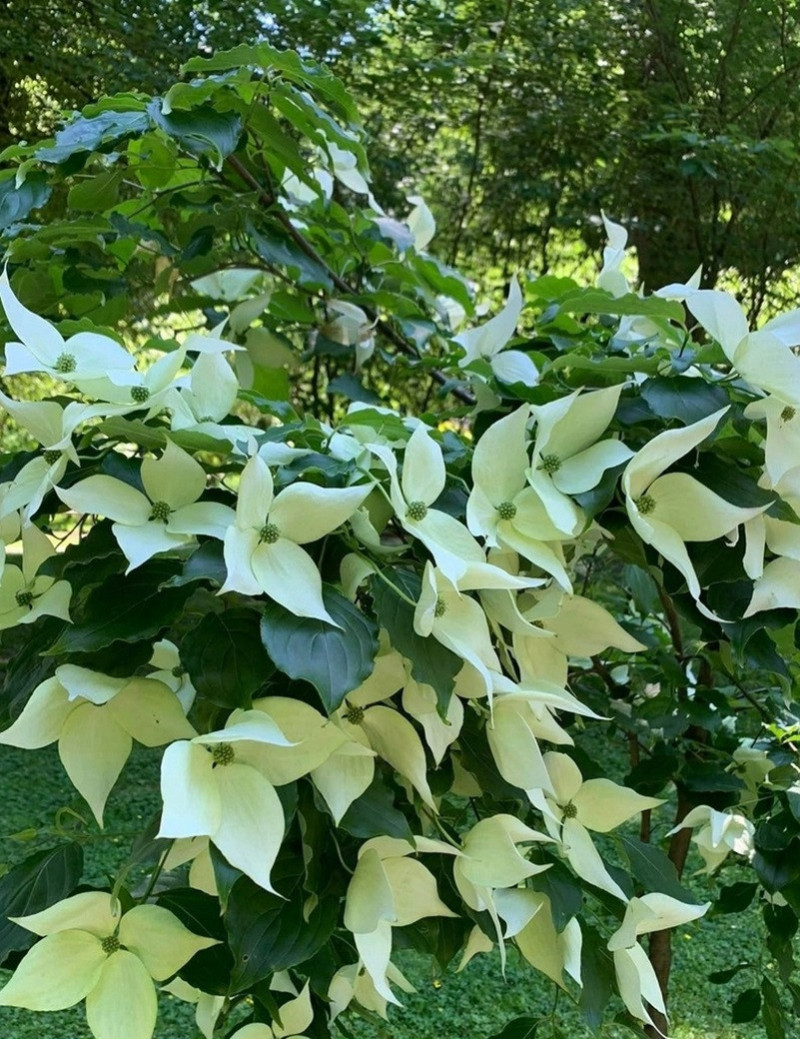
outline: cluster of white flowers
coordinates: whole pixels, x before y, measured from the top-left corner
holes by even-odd
[[[537,845],[556,851],[580,879],[626,904],[623,923],[610,939],[621,997],[633,1015],[649,1022],[647,1005],[664,1010],[657,980],[638,939],[642,934],[694,919],[707,909],[656,893],[629,900],[595,846],[595,838],[661,803],[606,779],[586,779],[568,754],[539,747],[572,745],[558,713],[598,718],[567,689],[568,662],[613,647],[629,654],[644,649],[602,607],[574,591],[576,567],[607,535],[578,504],[610,469],[618,469],[629,521],[640,538],[680,571],[699,608],[711,615],[685,544],[747,535],[747,568],[756,585],[747,614],[775,606],[800,606],[800,528],[766,516],[766,506],[735,507],[685,472],[666,472],[726,423],[726,409],[658,435],[636,452],[608,432],[624,385],[573,393],[545,404],[523,405],[489,426],[475,446],[465,524],[443,508],[446,463],[437,431],[408,420],[395,440],[360,422],[356,405],[339,428],[326,430],[330,453],[355,462],[349,487],[324,487],[300,479],[275,492],[276,465],[303,451],[256,437],[258,431],[229,418],[240,384],[231,358],[238,348],[221,335],[193,336],[142,371],[131,353],[108,337],[82,332],[65,341],[53,326],[21,305],[2,274],[0,300],[19,342],[7,344],[5,374],[43,373],[76,401],[17,401],[2,395],[2,406],[43,448],[0,489],[2,549],[22,541],[21,564],[6,562],[0,581],[0,629],[31,622],[47,614],[69,621],[71,588],[42,569],[56,549],[36,520],[44,500],[53,494],[77,517],[107,518],[131,571],[161,552],[181,553],[199,537],[222,542],[227,577],[219,594],[264,595],[296,616],[336,625],[324,603],[322,579],[307,546],[348,525],[355,550],[341,562],[341,584],[354,599],[367,581],[386,581],[385,564],[416,540],[426,551],[421,593],[414,605],[413,630],[453,651],[463,662],[447,712],[384,632],[372,674],[328,717],[300,700],[270,695],[232,712],[220,730],[198,733],[186,717],[193,697],[172,644],[157,644],[148,675],[119,679],[68,663],[39,685],[0,743],[31,749],[57,741],[64,768],[102,826],[104,806],[135,741],[163,747],[161,837],[175,839],[173,862],[195,858],[205,887],[213,887],[207,843],[264,889],[273,891],[272,869],[284,838],[284,810],[275,788],[308,776],[337,824],[373,780],[377,759],[389,764],[430,821],[439,807],[427,774],[458,742],[466,711],[482,712],[496,769],[542,816],[541,832],[504,813],[481,820],[455,842],[419,835],[413,841],[378,837],[364,843],[345,898],[344,925],[353,935],[360,961],[336,974],[329,996],[337,1014],[353,999],[381,1014],[406,982],[391,962],[392,930],[430,916],[452,916],[420,855],[451,856],[454,885],[468,908],[489,913],[495,930],[470,939],[469,954],[513,939],[530,963],[561,983],[564,971],[580,984],[581,929],[576,919],[557,933],[548,897],[524,882],[547,867],[528,858]],[[167,979],[207,940],[190,935],[168,911],[145,904],[122,915],[110,898],[87,892],[18,922],[42,936],[0,994],[0,1004],[55,1009],[86,998],[91,1028],[99,1036],[151,1036],[155,1024],[155,981]],[[791,315],[750,334],[733,297],[683,286],[662,293],[682,297],[743,378],[764,395],[748,414],[767,423],[764,486],[790,502],[799,502],[800,360],[788,348],[800,342],[800,318]],[[103,471],[81,478],[82,444],[103,442],[105,420],[130,417],[158,421],[164,448],[142,459],[138,486]],[[485,358],[499,381],[536,380],[536,371],[526,353],[502,349],[514,334],[523,299],[515,282],[503,313],[458,337],[465,367]],[[694,810],[683,826],[703,825],[697,840],[711,870],[730,849],[744,852],[746,826],[713,810]],[[474,795],[474,778],[461,767],[455,772],[454,794]],[[275,1023],[241,1030],[236,1036],[285,1036]],[[297,1031],[311,1022],[307,993],[297,996]],[[214,451],[192,453],[190,436],[203,436]],[[380,539],[389,516],[399,537]],[[338,321],[356,320],[340,307]]]

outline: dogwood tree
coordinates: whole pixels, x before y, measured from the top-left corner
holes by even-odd
[[[684,285],[634,293],[627,279],[624,230],[606,221],[613,244],[597,287],[520,271],[504,305],[480,314],[471,287],[431,255],[432,216],[415,195],[406,214],[386,214],[371,194],[363,137],[347,90],[322,68],[262,44],[195,61],[163,99],[132,94],[103,99],[72,118],[51,142],[8,150],[2,215],[6,253],[0,298],[7,329],[2,407],[19,432],[0,469],[0,626],[13,653],[2,690],[0,744],[33,749],[57,742],[79,823],[68,843],[45,831],[0,883],[0,961],[14,970],[0,1004],[47,1011],[85,1002],[89,1028],[100,1037],[152,1037],[156,1026],[158,984],[195,1005],[203,1036],[325,1036],[347,1010],[385,1017],[410,986],[395,962],[397,948],[414,946],[445,966],[498,949],[504,966],[512,949],[565,993],[597,1030],[609,1007],[629,1029],[666,1030],[670,930],[716,910],[739,911],[758,900],[776,973],[762,973],[758,961],[735,964],[773,1036],[783,1028],[780,986],[796,1001],[791,942],[800,909],[795,635],[800,594],[800,468],[794,463],[800,314],[784,315],[751,332],[732,296]],[[103,815],[135,740],[161,761],[161,804],[104,890],[82,885],[82,843],[103,838]],[[682,883],[693,842],[698,861],[723,887]],[[723,884],[730,864],[751,869],[751,881]]]

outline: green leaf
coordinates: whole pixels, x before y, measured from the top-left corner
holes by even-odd
[[[181,978],[190,985],[194,986],[206,993],[225,995],[228,991],[233,963],[233,957],[225,941],[227,937],[221,917],[219,899],[205,892],[191,888],[173,888],[159,894],[157,904],[173,913],[184,926],[197,935],[222,940],[218,944],[196,953],[180,970]]]
[[[500,1032],[496,1034],[492,1034],[493,1040],[506,1040],[506,1038],[531,1038],[537,1036],[537,1029],[542,1019],[529,1016],[521,1016],[508,1021]]]
[[[548,870],[534,876],[530,882],[532,889],[545,894],[550,898],[552,918],[556,931],[562,932],[571,919],[580,912],[582,905],[582,892],[573,875],[560,861],[554,861]]]
[[[761,995],[758,989],[752,988],[748,988],[739,994],[734,1001],[731,1012],[731,1018],[734,1023],[741,1023],[753,1020],[759,1012],[761,1005]]]
[[[291,678],[307,680],[317,689],[326,711],[330,714],[338,708],[346,695],[359,686],[372,672],[374,659],[378,649],[377,626],[342,595],[329,586],[323,586],[323,601],[328,612],[340,628],[315,619],[298,617],[273,601],[266,606],[261,623],[261,639],[270,657],[278,669]]]
[[[754,882],[739,881],[727,886],[723,887],[714,903],[712,910],[713,914],[741,913],[750,905],[759,886]]]
[[[4,962],[11,951],[28,949],[36,940],[38,936],[7,919],[39,912],[71,894],[80,881],[83,868],[83,852],[81,846],[73,841],[34,853],[0,879],[0,965]]]
[[[116,642],[130,643],[155,637],[175,620],[192,590],[186,586],[169,588],[161,586],[176,574],[180,567],[180,562],[166,559],[149,561],[130,574],[114,576],[89,593],[79,622],[66,628],[48,652],[52,655],[66,653],[95,651]]]
[[[615,987],[615,972],[612,957],[606,947],[606,941],[593,926],[582,924],[583,941],[581,956],[581,967],[582,987],[579,1006],[584,1017],[592,1032],[598,1032],[602,1023],[605,1009]]]
[[[699,902],[694,895],[681,885],[674,865],[663,851],[657,847],[618,832],[615,836],[627,858],[634,878],[649,892],[661,892],[687,903],[694,904]]]
[[[220,588],[224,584],[227,574],[222,543],[215,539],[208,539],[200,544],[184,563],[181,573],[163,583],[164,588],[182,585],[199,581],[206,581]]]
[[[671,377],[658,376],[647,380],[641,384],[639,391],[654,413],[662,419],[678,419],[687,425],[700,420],[728,405],[728,395],[722,387],[706,383],[703,379],[679,376]]]
[[[111,170],[85,180],[80,180],[70,191],[68,195],[68,206],[79,211],[99,212],[110,208],[116,203],[119,193],[119,189],[124,176],[124,170]]]
[[[269,263],[285,268],[304,287],[332,290],[333,286],[331,275],[327,268],[300,248],[281,226],[274,223],[266,227],[256,228],[252,222],[247,222],[247,229],[249,236],[258,255]]]
[[[785,1038],[787,1034],[780,997],[776,987],[765,975],[761,983],[761,989],[762,1001],[761,1005],[762,1013],[762,1019],[767,1038]]]
[[[56,132],[54,144],[41,147],[34,153],[36,158],[47,163],[61,164],[77,153],[97,151],[102,147],[116,143],[125,137],[139,135],[145,132],[149,126],[149,121],[146,113],[142,111],[105,111],[97,115],[89,118],[79,115],[69,122],[65,128]]]
[[[242,131],[242,119],[238,113],[231,111],[221,112],[209,105],[202,105],[187,111],[174,111],[168,114],[162,112],[161,99],[155,98],[148,105],[147,111],[154,123],[193,155],[211,155],[219,170],[225,158],[234,151]]]
[[[377,772],[372,782],[365,792],[351,804],[338,826],[356,838],[366,839],[382,835],[411,841],[413,836],[407,818],[395,807],[393,792]]]
[[[440,714],[444,715],[450,702],[456,676],[463,663],[459,657],[432,637],[422,637],[414,631],[414,608],[389,585],[378,577],[374,577],[371,582],[371,589],[377,615],[381,624],[389,634],[391,645],[410,661],[413,676],[418,682],[428,684],[435,690]],[[419,599],[421,587],[420,577],[409,569],[399,568],[386,572],[392,583],[414,601]]]
[[[632,292],[619,297],[614,297],[604,290],[590,287],[569,292],[556,301],[561,312],[572,314],[601,314],[618,316],[627,315],[646,316],[652,318],[663,318],[682,323],[685,315],[683,307],[679,302],[668,300],[653,296],[642,298]]]
[[[328,383],[327,392],[341,395],[350,400],[372,405],[379,404],[381,399],[375,392],[365,387],[357,377],[350,373],[341,373]]]
[[[249,708],[254,695],[275,670],[262,644],[259,636],[261,616],[257,611],[242,607],[207,615],[184,635],[181,644],[181,659],[198,693],[215,704],[230,708]]]
[[[225,918],[234,960],[231,984],[231,994],[245,991],[274,972],[289,969],[315,955],[330,939],[339,917],[339,897],[322,897],[308,915],[304,916],[306,893],[299,885],[288,901],[265,891],[246,878],[242,878],[234,885],[229,898]]]
[[[200,72],[204,73],[237,69],[243,66],[251,66],[279,72],[288,79],[307,88],[324,99],[350,122],[358,122],[358,113],[354,103],[341,80],[336,77],[323,65],[302,59],[296,51],[276,49],[266,42],[251,45],[243,44],[228,50],[218,52],[208,58],[194,57],[184,64],[182,72]]]
[[[741,962],[733,967],[719,971],[713,972],[707,975],[708,980],[713,984],[723,984],[729,982],[737,974],[742,970],[752,967],[751,962]]]
[[[787,886],[800,876],[800,843],[796,838],[784,850],[769,850],[757,848],[753,859],[752,864],[759,879],[768,892],[775,893]]]
[[[18,715],[36,687],[53,674],[58,662],[46,653],[60,633],[69,627],[60,619],[45,617],[34,623],[3,634],[3,652],[11,658],[5,668],[5,678],[0,699],[0,726],[4,728]]]
[[[24,221],[33,210],[41,207],[49,200],[52,190],[45,173],[29,173],[18,187],[13,173],[0,180],[0,232],[17,223]]]

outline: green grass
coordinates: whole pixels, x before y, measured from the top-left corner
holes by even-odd
[[[460,975],[451,969],[440,978],[430,960],[407,950],[397,954],[397,962],[418,991],[403,998],[405,1006],[393,1012],[390,1025],[380,1025],[351,1015],[343,1025],[355,1037],[490,1037],[516,1016],[549,1016],[554,1006],[554,986],[528,969],[512,950],[504,979],[497,955],[480,955]],[[730,1005],[738,992],[757,982],[744,971],[728,985],[714,986],[707,981],[708,973],[731,966],[741,960],[760,960],[768,966],[758,908],[742,913],[697,921],[676,933],[671,996],[671,1037],[764,1037],[760,1021],[730,1026]],[[57,812],[65,806],[84,812],[63,772],[54,749],[32,752],[0,748],[4,784],[0,815],[0,865],[11,866],[35,848],[37,843],[54,842],[52,830]],[[158,754],[136,751],[109,801],[105,833],[86,845],[86,881],[103,885],[124,859],[131,840],[158,806]],[[0,1008],[0,1036],[24,1038],[47,1037],[81,1038],[89,1036],[82,1007],[63,1012],[44,1014]],[[163,995],[156,1036],[186,1038],[198,1036],[191,1007],[170,997]],[[543,1025],[541,1035],[579,1037],[590,1036],[567,995],[562,994],[557,1003],[555,1023]],[[11,836],[33,825],[40,831],[36,842],[24,843]],[[696,878],[690,881],[699,897],[709,898],[709,882]],[[604,1035],[621,1036],[620,1027],[611,1024]],[[800,1035],[795,1021],[789,1035]]]

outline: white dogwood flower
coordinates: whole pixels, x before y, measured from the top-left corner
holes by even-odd
[[[37,686],[22,712],[10,727],[0,733],[0,744],[29,749],[40,748],[57,741],[60,759],[72,783],[89,805],[101,828],[105,803],[131,752],[133,739],[147,747],[160,746],[170,741],[193,736],[195,731],[186,718],[176,695],[163,683],[151,677],[117,678],[67,663],[57,668],[54,675]]]
[[[530,413],[530,406],[524,405],[489,427],[477,443],[473,456],[472,471],[474,485],[467,502],[467,524],[472,534],[485,538],[489,546],[510,548],[542,570],[554,576],[561,586],[571,591],[571,582],[566,572],[560,543],[568,536],[552,519],[541,497],[528,481],[529,461],[527,447],[526,427]],[[572,531],[580,524],[580,510],[572,503],[570,520],[567,526]]]
[[[685,546],[686,542],[715,540],[728,534],[737,527],[763,512],[765,507],[745,508],[732,505],[687,473],[664,471],[711,435],[726,412],[724,408],[691,425],[658,434],[633,457],[623,473],[622,484],[626,497],[627,512],[632,525],[643,541],[651,545],[683,575],[692,596],[697,600],[701,593],[700,584]]]
[[[583,394],[579,391],[543,405],[530,407],[536,422],[536,433],[528,479],[542,501],[551,519],[558,529],[568,535],[576,535],[583,524],[583,513],[569,496],[589,491],[599,483],[605,471],[629,460],[634,453],[618,439],[599,440],[614,416],[622,389],[621,385]]]
[[[0,991],[0,1005],[42,1011],[67,1009],[85,998],[88,1025],[96,1038],[152,1038],[155,1029],[158,1007],[154,981],[162,981],[174,974],[198,952],[219,942],[190,932],[167,908],[148,904],[137,905],[123,914],[109,893],[91,891],[71,896],[36,914],[13,918],[14,922],[42,937],[22,959],[10,981]]]
[[[21,567],[9,562],[4,566],[0,580],[0,630],[20,624],[29,624],[46,615],[58,617],[68,621],[71,590],[69,583],[38,572],[43,563],[55,554],[53,547],[47,536],[33,524],[29,523],[22,527],[21,537],[23,549]]]
[[[256,454],[249,460],[241,474],[235,518],[224,535],[224,557],[228,573],[226,581],[220,592],[237,591],[247,595],[265,593],[294,614],[334,623],[323,604],[321,577],[313,560],[301,546],[318,540],[344,523],[361,504],[371,490],[371,485],[342,488],[323,488],[311,483],[296,482],[275,495],[272,475],[268,465]]]
[[[579,877],[627,902],[625,894],[606,868],[589,835],[589,830],[605,834],[642,811],[662,805],[662,800],[643,796],[629,788],[623,787],[605,778],[584,780],[578,767],[570,757],[560,752],[547,752],[543,757],[550,780],[552,794],[545,790],[528,792],[529,798],[543,813],[545,825],[553,838],[560,842],[568,860]]]
[[[528,386],[536,386],[539,376],[536,366],[528,355],[518,350],[504,350],[505,346],[513,336],[524,305],[524,300],[516,277],[512,277],[506,302],[502,310],[496,315],[481,325],[458,334],[454,340],[466,353],[458,364],[463,368],[481,359],[489,362],[493,373],[499,381],[507,383],[521,382]]]
[[[285,824],[282,805],[272,784],[264,775],[269,763],[268,747],[288,747],[292,743],[266,711],[234,711],[223,729],[171,744],[164,753],[161,770],[161,788],[163,807],[159,837],[180,838],[207,836],[231,864],[268,891],[272,891],[271,870],[283,841]]]
[[[374,838],[364,843],[359,851],[357,865],[349,884],[345,900],[344,925],[353,935],[357,950],[377,992],[388,1002],[399,1004],[389,985],[388,974],[392,945],[392,927],[405,927],[425,917],[457,917],[455,913],[440,900],[433,874],[412,855],[418,852],[431,852],[458,855],[458,850],[442,842],[423,837],[416,837],[413,844],[402,839]]]
[[[68,488],[56,488],[58,495],[70,509],[80,513],[102,515],[114,521],[112,529],[119,545],[129,562],[128,572],[139,566],[156,554],[183,545],[198,533],[221,539],[234,519],[233,510],[220,502],[198,501],[206,487],[206,472],[193,457],[169,440],[160,459],[145,458],[141,466],[141,477],[145,493],[119,479],[101,474],[89,477]]]
[[[754,854],[754,826],[747,818],[738,813],[715,810],[708,806],[702,805],[694,807],[669,834],[671,835],[684,828],[695,828],[692,839],[705,863],[705,873],[710,874],[732,853],[749,858]]]
[[[11,327],[22,342],[10,342],[5,345],[5,376],[33,372],[44,372],[56,379],[78,384],[79,380],[92,379],[125,380],[134,367],[134,357],[113,339],[93,332],[80,332],[65,340],[50,322],[25,308],[13,293],[5,269],[0,276],[0,299]]]

